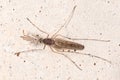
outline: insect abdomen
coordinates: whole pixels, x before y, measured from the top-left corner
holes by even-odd
[[[55,45],[61,48],[68,49],[81,50],[85,49],[84,48],[84,45],[79,44],[74,42],[61,39],[55,39]]]

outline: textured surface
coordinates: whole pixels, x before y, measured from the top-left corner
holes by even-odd
[[[0,0],[0,80],[120,80],[120,34],[120,0]],[[29,49],[38,48],[42,48],[43,46],[44,45],[37,46],[33,45],[28,42],[21,39],[20,37],[22,34],[22,30],[24,30],[26,34],[27,33],[39,34],[44,37],[46,36],[40,32],[29,23],[26,19],[26,17],[30,18],[31,20],[43,30],[47,32],[51,35],[63,24],[69,15],[74,5],[77,5],[74,16],[68,26],[62,30],[59,34],[70,37],[85,38],[103,39],[107,40],[111,40],[111,42],[107,42],[85,41],[78,41],[78,40],[75,42],[81,43],[85,45],[85,50],[81,51],[84,52],[89,53],[95,55],[100,56],[109,60],[113,62],[110,64],[98,59],[76,54],[72,54],[66,53],[70,57],[83,69],[82,71],[78,70],[69,60],[62,56],[51,51],[47,46],[45,50],[43,50],[34,52],[24,53],[20,55],[20,58],[13,54],[18,51],[29,50]]]

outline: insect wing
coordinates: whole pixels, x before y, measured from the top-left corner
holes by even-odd
[[[65,39],[56,38],[55,41],[55,45],[61,48],[66,49],[81,50],[85,49],[84,48],[84,45],[81,45],[81,44],[70,41],[64,40]]]

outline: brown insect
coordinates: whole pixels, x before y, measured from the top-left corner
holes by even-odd
[[[38,35],[30,35],[32,36],[28,35],[25,35],[23,30],[23,36],[21,36],[22,39],[27,41],[31,41],[30,42],[38,45],[39,44],[43,43],[44,45],[43,49],[45,49],[46,45],[49,46],[52,51],[61,55],[62,55],[72,62],[79,70],[83,70],[74,62],[76,61],[74,61],[69,57],[62,52],[64,52],[77,53],[75,54],[89,55],[87,56],[98,58],[105,61],[109,63],[111,63],[111,61],[108,61],[108,60],[101,57],[89,54],[84,53],[76,52],[76,50],[82,50],[86,47],[83,45],[75,42],[69,41],[70,40],[91,40],[98,41],[109,42],[109,40],[105,40],[91,39],[75,39],[63,36],[57,33],[61,31],[59,30],[62,30],[62,28],[67,27],[67,26],[71,20],[72,17],[74,13],[76,7],[75,5],[69,17],[68,16],[68,20],[64,23],[64,25],[59,28],[54,34],[51,38],[49,38],[49,34],[46,32],[40,29],[28,18],[26,18],[31,24],[41,32],[45,33],[46,35],[47,33],[47,38],[42,38]],[[42,49],[30,49],[32,50],[21,51],[14,54],[18,56],[21,54],[19,53],[21,53],[33,51],[40,50]],[[65,38],[67,39],[58,38],[59,36]],[[75,51],[70,51],[70,50],[74,50]],[[69,40],[65,40],[68,39],[69,39]]]

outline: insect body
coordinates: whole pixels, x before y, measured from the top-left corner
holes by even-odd
[[[55,44],[55,40],[54,40],[50,38],[45,38],[45,40],[44,38],[42,42],[47,45],[51,46]]]
[[[111,63],[111,61],[108,61],[108,60],[101,57],[89,54],[84,53],[74,52],[77,50],[82,50],[86,47],[83,45],[75,42],[69,41],[70,40],[76,40],[76,39],[69,38],[61,35],[57,33],[62,29],[62,28],[67,26],[69,23],[72,17],[76,7],[75,5],[69,17],[68,16],[68,20],[64,23],[64,25],[59,28],[54,34],[53,36],[49,38],[49,34],[46,32],[40,29],[34,24],[33,23],[29,18],[26,18],[31,24],[41,32],[45,33],[46,35],[47,33],[47,37],[46,38],[42,38],[38,35],[33,35],[35,34],[31,35],[25,35],[23,30],[23,36],[21,36],[22,39],[27,41],[31,41],[30,42],[37,45],[43,43],[44,45],[43,49],[45,49],[46,45],[49,46],[52,51],[61,55],[62,55],[68,59],[80,70],[82,70],[73,60],[63,53],[64,52],[77,53],[75,54],[89,55],[87,56],[98,58],[105,61],[109,63]],[[14,54],[18,56],[21,54],[19,53],[21,53],[33,51],[40,50],[42,49],[30,49],[32,50],[21,51]],[[91,39],[82,39],[85,40],[90,40],[99,41],[110,42],[108,41],[103,40]],[[64,38],[68,39],[70,39],[68,40],[67,40],[60,38],[57,37],[60,36]],[[72,52],[69,50],[75,50]],[[64,51],[64,50],[68,50],[68,51]],[[80,40],[82,40],[81,38]]]
[[[61,49],[73,49],[75,52],[76,50],[83,50],[84,49],[84,45],[82,45],[78,43],[72,42],[72,41],[67,41],[68,40],[60,39],[60,38],[57,38],[55,39],[55,45],[53,46],[55,49],[57,47],[61,48]],[[55,47],[54,46],[55,46]]]

